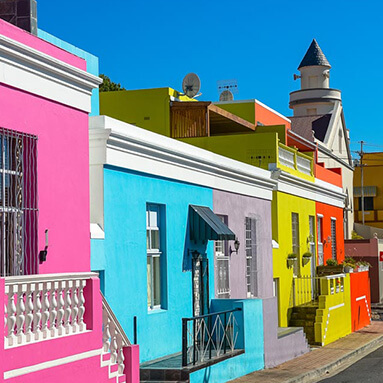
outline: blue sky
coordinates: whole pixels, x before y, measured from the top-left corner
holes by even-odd
[[[293,80],[293,76],[311,41],[315,37],[332,66],[330,86],[341,90],[347,126],[353,143],[362,139],[368,143],[382,146],[366,146],[367,151],[383,151],[383,128],[380,115],[382,102],[383,74],[382,68],[383,56],[382,44],[383,2],[377,1],[342,0],[330,1],[276,1],[240,0],[148,1],[116,0],[107,2],[98,0],[68,0],[64,1],[38,0],[38,22],[40,28],[98,56],[100,60],[100,71],[129,89],[169,86],[181,91],[182,78],[189,72],[196,72],[201,78],[202,100],[218,100],[217,80],[237,79],[239,90],[236,99],[256,98],[285,115],[292,115],[288,106],[289,92],[298,89],[299,82]]]

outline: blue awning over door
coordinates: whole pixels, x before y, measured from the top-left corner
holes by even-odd
[[[235,240],[235,235],[223,221],[208,207],[204,206],[190,205],[189,209],[190,227],[190,239],[195,241],[199,240],[203,241],[212,240]]]

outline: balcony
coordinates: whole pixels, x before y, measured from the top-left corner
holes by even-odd
[[[289,147],[283,144],[279,143],[278,148],[278,164],[286,167],[292,169],[296,170],[307,175],[312,176],[313,174],[313,161],[311,157],[299,152],[295,149]]]
[[[138,372],[138,350],[130,343],[106,302],[101,299],[97,274],[93,273],[72,273],[70,274],[48,274],[25,276],[16,276],[0,278],[0,292],[3,297],[3,305],[0,305],[4,318],[4,339],[0,349],[0,359],[8,361],[0,366],[0,374],[11,381],[34,370],[36,381],[46,381],[46,370],[65,365],[67,380],[80,381],[95,381],[106,382],[115,377],[119,382],[132,381],[132,365],[136,363],[136,376]],[[88,364],[99,367],[89,372]]]
[[[290,107],[300,103],[301,101],[307,102],[311,101],[312,102],[316,102],[320,101],[322,102],[341,101],[341,93],[338,89],[320,88],[316,88],[314,89],[308,89],[295,91],[290,93]]]

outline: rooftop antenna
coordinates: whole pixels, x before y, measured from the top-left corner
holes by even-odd
[[[197,74],[193,73],[188,73],[184,78],[182,83],[182,87],[184,94],[190,98],[198,97],[202,93],[198,94],[201,86],[201,82]]]
[[[234,98],[234,94],[238,94],[238,83],[236,79],[232,79],[228,80],[221,80],[217,81],[217,89],[220,96],[219,95],[219,100],[222,101],[232,101]]]
[[[219,99],[220,102],[225,101],[232,101],[234,100],[234,96],[232,92],[229,90],[225,90],[220,94]]]

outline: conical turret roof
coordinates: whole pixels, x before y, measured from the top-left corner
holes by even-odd
[[[298,70],[303,67],[310,66],[327,66],[331,68],[331,66],[315,39],[314,38],[298,68]]]

